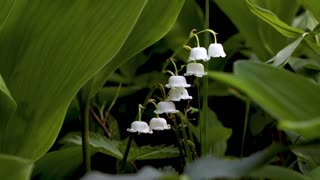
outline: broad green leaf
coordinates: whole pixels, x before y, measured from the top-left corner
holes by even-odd
[[[91,149],[96,152],[100,152],[109,155],[118,159],[122,159],[123,155],[123,154],[118,148],[118,141],[113,141],[109,139],[98,134],[90,133],[90,139],[89,137],[90,143],[89,141]],[[65,144],[71,144],[69,143],[76,145],[82,145],[82,142],[81,137],[79,133],[70,133],[64,138],[60,141],[60,143]]]
[[[51,152],[46,154],[37,161],[35,162],[35,166],[33,171],[32,176],[37,179],[44,179],[48,180],[53,179],[51,180],[60,179],[68,179],[72,178],[72,175],[77,168],[79,168],[83,160],[82,159],[82,150],[81,146],[76,147],[66,148]],[[90,151],[91,154],[94,154],[94,151]]]
[[[269,62],[273,62],[272,65],[277,66],[283,66],[288,62],[289,58],[301,42],[301,41],[305,38],[301,37],[296,40],[288,45],[276,54],[277,55],[268,61]]]
[[[312,178],[315,179],[319,179],[320,177],[320,166],[317,167],[311,171],[308,175]]]
[[[85,88],[86,92],[91,97],[95,95],[103,86],[110,76],[118,67],[136,54],[157,41],[162,37],[169,31],[176,19],[184,3],[184,0],[166,0],[158,1],[150,0],[146,5],[134,28],[130,34],[126,42],[122,47],[117,56],[113,58],[112,62],[106,66],[92,79],[88,82]]]
[[[157,145],[159,146],[144,146],[140,147],[132,146],[130,148],[130,152],[128,158],[129,162],[131,160],[150,160],[161,159],[174,158],[179,157],[180,154],[179,153],[178,148],[171,146]],[[126,152],[125,151],[126,144],[120,144],[122,145],[118,147],[120,148],[122,152]]]
[[[298,158],[298,162],[300,170],[305,174],[307,174],[312,170],[318,166],[320,165],[320,154],[319,150],[320,146],[318,145],[310,145],[308,146],[304,146],[296,148],[295,147],[292,151]]]
[[[269,59],[281,49],[286,45],[286,38],[273,28],[261,20],[250,11],[245,1],[221,0],[213,0],[223,11],[230,19],[237,28],[245,40],[246,44],[250,47],[260,60],[265,61]],[[275,13],[282,20],[287,23],[291,22],[295,16],[298,7],[297,3],[290,0],[270,0],[266,1],[255,1],[256,4],[267,8]],[[233,9],[237,6],[237,10]]]
[[[265,166],[256,170],[255,170],[249,174],[249,177],[263,179],[282,179],[299,180],[311,180],[311,178],[306,176],[304,176],[300,173],[291,169],[279,166],[274,166],[268,165],[266,166]]]
[[[275,117],[279,122],[281,127],[288,129],[295,130],[299,133],[307,138],[312,138],[319,137],[318,129],[320,124],[320,113],[317,107],[320,102],[320,97],[319,95],[320,87],[314,83],[305,78],[280,68],[275,67],[265,64],[247,61],[240,61],[235,63],[234,70],[235,74],[233,75],[225,73],[215,72],[210,72],[209,77],[229,84],[237,88],[245,93],[250,97],[265,110]]]
[[[32,161],[28,160],[15,156],[0,154],[0,176],[2,180],[28,180],[32,177],[31,176],[33,165]]]
[[[319,23],[320,21],[320,2],[317,0],[302,0],[303,4],[307,10],[309,10],[314,17],[318,20]]]
[[[251,172],[256,169],[266,164],[278,153],[286,149],[279,144],[275,144],[264,150],[251,155],[245,158],[233,160],[224,159],[220,159],[215,157],[207,157],[196,160],[186,166],[185,173],[187,175],[192,179],[205,179],[228,178],[238,178],[246,176]]]
[[[0,146],[3,152],[29,158],[35,160],[45,153],[55,141],[62,124],[68,105],[79,89],[105,64],[110,64],[112,58],[117,54],[139,17],[147,1],[143,0],[139,1],[124,0],[120,2],[112,1],[99,1],[77,0],[65,1],[61,0],[51,1],[47,0],[26,2],[25,0],[18,0],[18,4],[23,3],[23,8],[14,6],[0,32],[0,72],[18,105],[17,111],[7,125],[0,133],[4,140],[0,142]]]
[[[249,0],[246,0],[247,3],[252,13],[253,13],[258,16],[258,17],[264,21],[269,24],[277,30],[282,34],[288,37],[293,38],[300,37],[304,32],[303,30],[296,28],[292,27],[288,25],[277,17],[275,14],[268,10],[262,8],[256,5]]]
[[[165,146],[161,145],[157,146],[146,146],[138,147],[131,144],[128,160],[141,160],[160,159],[171,158],[179,156],[179,152],[177,148],[172,146]],[[114,157],[121,160],[125,151],[127,144],[119,141],[111,140],[105,137],[98,134],[90,133],[90,145],[94,152],[100,152]],[[82,143],[80,134],[76,133],[71,133],[64,138],[60,143],[66,144],[81,145]]]
[[[227,149],[227,142],[230,137],[231,137],[232,131],[230,128],[225,128],[222,124],[218,119],[215,113],[210,108],[208,115],[208,119],[204,122],[206,122],[205,126],[207,134],[206,136],[207,138],[206,142],[207,146],[206,148],[207,148],[206,152],[210,152],[210,154],[215,156],[217,157],[224,156],[225,152]]]
[[[1,118],[0,123],[0,127],[6,127],[12,116],[16,110],[17,104],[16,106],[16,102],[13,99],[1,75],[0,76],[0,116]],[[0,136],[0,141],[3,141],[4,136]],[[1,151],[1,147],[0,145],[0,149]]]

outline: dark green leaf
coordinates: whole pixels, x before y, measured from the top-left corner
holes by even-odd
[[[313,16],[318,20],[319,23],[320,21],[320,2],[317,0],[302,0],[303,3],[306,9],[310,11]]]
[[[274,166],[268,165],[270,166],[265,166],[256,170],[255,170],[248,175],[253,178],[266,179],[282,179],[299,180],[311,180],[311,178],[306,176],[304,176],[300,173],[295,171],[288,168],[278,166]]]
[[[72,175],[77,168],[79,168],[82,162],[82,149],[79,145],[78,147],[74,147],[62,149],[45,154],[44,156],[37,161],[36,161],[34,170],[32,175],[36,178],[49,180],[62,179],[68,179],[72,178]],[[94,155],[94,153],[91,149],[90,153]]]
[[[189,176],[192,180],[202,179],[225,178],[237,178],[242,177],[248,175],[252,171],[266,164],[278,153],[286,149],[283,146],[275,144],[264,150],[254,154],[248,157],[236,160],[221,159],[213,157],[208,157],[196,160],[188,165],[185,170],[185,174]]]

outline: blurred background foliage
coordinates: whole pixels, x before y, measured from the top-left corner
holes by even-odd
[[[90,128],[90,144],[92,169],[111,174],[119,174],[119,163],[123,156],[129,134],[126,130],[136,118],[138,104],[143,104],[149,92],[155,90],[152,98],[159,99],[161,92],[156,89],[158,83],[165,84],[169,76],[162,74],[162,67],[170,56],[183,45],[192,29],[202,30],[204,26],[205,1],[200,0],[132,1],[128,0],[119,2],[107,1],[96,1],[92,3],[85,0],[65,2],[35,1],[29,4],[25,1],[1,0],[0,15],[0,100],[1,127],[0,146],[1,153],[0,166],[12,163],[18,179],[61,179],[78,178],[84,175],[81,148],[81,107],[85,101],[89,100]],[[209,63],[209,114],[206,140],[210,146],[209,153],[214,156],[197,160],[185,168],[181,162],[174,131],[156,132],[151,135],[140,135],[135,137],[128,159],[130,165],[125,169],[125,173],[142,171],[127,178],[160,177],[165,172],[172,174],[167,178],[178,179],[177,171],[193,179],[226,177],[233,178],[248,176],[256,178],[275,178],[310,179],[319,177],[319,167],[320,159],[318,139],[320,126],[319,95],[319,39],[320,3],[316,0],[238,0],[210,0],[210,28],[218,33],[218,42],[223,44],[227,57],[223,59],[212,59]],[[200,111],[190,113],[190,139],[195,140],[193,145],[195,157],[200,156],[198,117],[202,111],[200,107],[202,94],[197,97],[197,88],[203,83],[197,79],[187,77],[192,86],[189,93],[195,98],[189,104]],[[189,53],[187,49],[178,52],[175,58],[178,65],[186,64]],[[153,116],[153,107],[148,105],[142,119],[148,122]],[[162,170],[141,169],[148,165]],[[183,109],[185,102],[177,103],[177,108]],[[196,41],[192,41],[187,44],[193,48]],[[94,174],[96,178],[104,175]],[[107,20],[101,23],[101,17]],[[200,43],[205,38],[200,36]],[[247,157],[240,160],[236,157]],[[14,176],[4,174],[10,178]],[[278,143],[282,145],[269,145]]]

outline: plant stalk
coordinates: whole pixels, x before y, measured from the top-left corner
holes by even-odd
[[[81,90],[78,94],[79,106],[80,104],[81,117],[80,117],[82,129],[81,131],[82,141],[82,145],[83,163],[85,168],[85,172],[89,172],[91,169],[90,149],[89,144],[89,124],[90,106],[90,99],[88,95],[84,101]]]
[[[200,132],[201,154],[202,156],[207,155],[208,151],[206,150],[208,149],[206,141],[207,139],[207,128],[206,123],[208,119],[208,79],[205,75],[203,78],[202,85],[202,105],[203,111],[200,112],[202,112],[200,115]],[[206,0],[205,5],[205,18],[204,29],[209,29],[209,0]],[[208,47],[209,43],[210,36],[207,32],[205,35],[204,33],[204,43],[205,47]],[[204,67],[205,71],[208,71],[208,64],[206,63],[204,63]]]
[[[133,138],[135,133],[131,133],[129,137],[128,143],[123,157],[120,168],[121,168],[120,171],[123,172],[126,164],[129,152]]]

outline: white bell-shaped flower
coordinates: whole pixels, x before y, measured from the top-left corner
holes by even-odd
[[[166,119],[162,118],[152,118],[149,123],[150,129],[153,130],[164,130],[169,129],[171,128],[169,124],[168,126]]]
[[[200,63],[189,63],[186,68],[186,74],[185,72],[184,76],[189,76],[193,75],[197,77],[201,77],[208,74],[206,73],[208,72],[204,72],[204,66]]]
[[[147,123],[143,121],[135,121],[131,123],[131,128],[128,128],[127,131],[130,132],[134,133],[136,132],[143,133],[147,133],[151,134],[153,133],[150,129]]]
[[[192,48],[190,53],[188,61],[192,61],[199,60],[208,61],[210,58],[207,53],[207,50],[203,47],[194,47],[196,48]]]
[[[219,43],[212,43],[211,45],[210,43],[208,50],[208,55],[211,57],[215,57],[213,58],[220,57],[225,57],[226,55],[224,51],[223,46]]]
[[[179,101],[183,99],[183,100],[192,99],[192,96],[189,96],[188,91],[184,88],[171,88],[168,94],[168,99],[171,101]]]
[[[154,113],[156,114],[169,113],[177,113],[178,111],[177,109],[176,111],[175,104],[173,102],[167,101],[162,101],[158,103],[156,109],[155,111],[154,109]]]
[[[187,85],[186,78],[183,76],[171,76],[169,79],[168,84],[164,85],[168,88],[184,87],[189,87],[192,85],[188,84]]]

